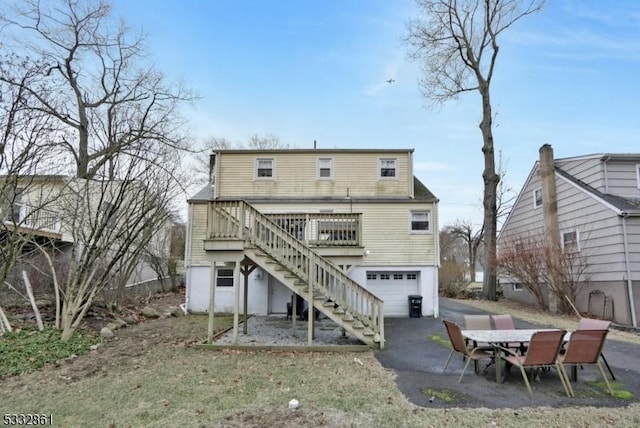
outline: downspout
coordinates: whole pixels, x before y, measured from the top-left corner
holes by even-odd
[[[637,323],[635,303],[633,293],[631,272],[629,256],[627,236],[626,223],[626,218],[628,217],[628,213],[622,213],[622,221],[623,243],[624,248],[625,262],[627,281],[627,289],[629,301],[629,305],[631,313],[632,326],[637,328]]]
[[[413,155],[411,151],[408,154],[408,168],[409,170],[407,176],[409,193],[409,197],[412,199],[416,198],[415,197],[414,178],[413,159]]]
[[[434,218],[433,225],[435,248],[435,267],[433,277],[434,282],[435,286],[433,288],[433,299],[434,303],[433,308],[433,317],[438,319],[439,315],[439,278],[440,258],[439,235],[439,221],[438,202],[433,202],[433,212],[435,213]]]
[[[190,274],[191,248],[192,238],[191,234],[193,218],[193,206],[190,202],[188,205],[188,217],[186,230],[185,251],[185,257],[184,261],[185,271],[186,276],[185,279],[186,288],[185,293],[185,301],[183,311],[187,312],[189,308],[190,282]]]

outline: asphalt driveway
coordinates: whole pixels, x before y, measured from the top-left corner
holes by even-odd
[[[376,357],[384,367],[391,369],[397,374],[396,382],[399,388],[412,403],[425,407],[442,408],[453,407],[518,408],[528,406],[623,406],[640,401],[640,345],[606,339],[604,354],[616,377],[612,384],[613,390],[632,394],[629,399],[615,398],[608,394],[597,367],[589,366],[579,371],[579,381],[573,384],[576,396],[571,398],[566,396],[560,380],[555,370],[543,373],[540,380],[532,383],[534,397],[530,397],[518,370],[514,367],[504,383],[496,384],[494,367],[490,366],[485,373],[475,374],[472,365],[467,369],[461,383],[457,383],[464,364],[460,355],[454,355],[446,371],[442,369],[450,351],[449,340],[441,319],[447,319],[463,325],[463,314],[488,314],[489,312],[442,298],[440,302],[440,318],[386,318],[385,323],[386,350],[375,352]],[[549,325],[536,325],[514,318],[517,328],[554,327]]]

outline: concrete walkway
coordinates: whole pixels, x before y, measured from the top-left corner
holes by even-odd
[[[623,406],[640,401],[640,346],[608,339],[605,348],[604,353],[617,378],[612,383],[613,390],[632,395],[629,399],[615,398],[608,394],[597,367],[587,366],[579,372],[578,382],[572,384],[577,396],[571,398],[566,396],[560,380],[555,370],[544,372],[539,382],[531,383],[535,395],[531,398],[518,370],[513,367],[510,375],[503,384],[496,383],[493,365],[484,373],[474,375],[473,366],[467,369],[461,383],[457,382],[464,364],[460,355],[454,355],[445,373],[443,366],[450,351],[449,340],[441,319],[451,320],[463,326],[463,314],[487,314],[488,312],[447,299],[440,299],[440,318],[386,318],[385,324],[386,350],[375,352],[376,357],[384,367],[391,369],[397,374],[396,384],[410,401],[419,406],[438,408],[456,407],[517,408],[528,406]],[[554,327],[549,325],[536,325],[514,318],[517,328]]]

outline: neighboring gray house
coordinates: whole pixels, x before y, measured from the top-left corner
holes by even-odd
[[[550,145],[544,145],[540,150],[540,160],[535,163],[498,237],[498,251],[514,238],[520,236],[541,237],[550,226],[555,227],[562,249],[568,246],[584,255],[588,265],[586,273],[588,278],[576,300],[578,310],[590,313],[601,318],[607,318],[621,324],[637,326],[640,289],[640,154],[620,154],[604,153],[558,159],[553,159],[553,152]],[[505,297],[527,303],[535,303],[533,295],[514,279],[500,277]],[[546,162],[549,181],[543,182],[541,171],[545,170]],[[551,201],[548,205],[543,204],[543,195],[545,201]],[[547,199],[555,193],[557,198]],[[557,217],[554,209],[557,202]]]

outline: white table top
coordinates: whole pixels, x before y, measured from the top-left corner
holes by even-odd
[[[519,342],[524,343],[530,341],[531,337],[535,332],[544,331],[553,331],[558,329],[507,329],[503,330],[461,330],[462,335],[470,340],[480,343],[504,343]],[[568,335],[564,337],[568,341]]]

